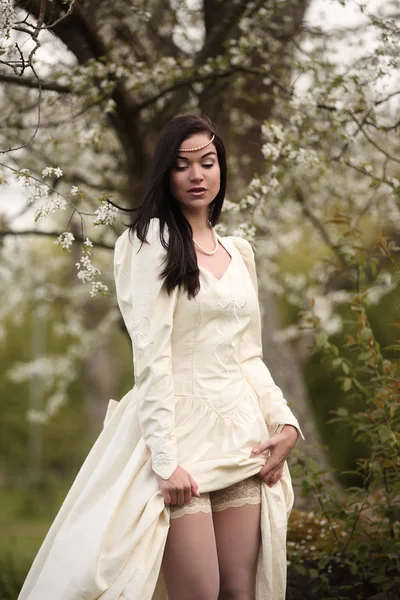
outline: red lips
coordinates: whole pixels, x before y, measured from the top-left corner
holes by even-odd
[[[207,191],[206,188],[202,187],[193,187],[188,190],[188,192],[202,192]]]

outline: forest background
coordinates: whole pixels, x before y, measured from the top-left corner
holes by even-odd
[[[300,421],[306,440],[291,457],[292,474],[298,490],[289,536],[290,595],[301,597],[369,598],[380,593],[394,600],[399,579],[399,365],[398,361],[400,185],[399,179],[399,1],[282,0],[223,2],[219,0],[152,0],[148,2],[28,1],[0,0],[0,154],[0,241],[1,302],[0,307],[1,404],[0,433],[0,598],[14,598],[26,571],[81,464],[100,431],[109,399],[120,399],[133,385],[132,351],[116,305],[112,274],[112,248],[130,215],[118,213],[107,200],[129,208],[139,204],[157,134],[173,115],[194,112],[210,116],[227,145],[231,180],[218,232],[247,237],[256,249],[265,361]]]

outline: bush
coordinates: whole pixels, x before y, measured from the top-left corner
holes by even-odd
[[[374,254],[376,250],[393,265],[392,282],[399,283],[400,271],[393,257],[400,249],[384,235],[376,242],[371,250],[363,246],[359,231],[349,229],[344,242],[346,246],[346,263],[336,265],[353,273],[354,293],[349,306],[354,317],[345,323],[345,342],[342,348],[332,343],[314,313],[312,304],[303,314],[306,327],[312,328],[315,335],[314,352],[332,363],[342,387],[345,403],[334,411],[330,422],[349,430],[355,441],[368,451],[355,461],[354,469],[345,473],[354,477],[355,484],[338,494],[330,483],[332,478],[327,470],[321,470],[315,461],[299,451],[295,452],[295,462],[292,468],[294,479],[301,480],[301,493],[303,497],[311,494],[318,506],[316,512],[291,521],[289,548],[289,560],[292,571],[311,582],[312,598],[365,599],[377,594],[383,594],[382,598],[398,599],[400,587],[400,368],[398,360],[389,358],[400,351],[400,339],[382,350],[376,339],[368,317],[368,287],[374,279],[380,262]],[[349,264],[349,245],[353,250]],[[352,413],[348,405],[358,407]],[[400,328],[400,323],[393,323],[394,328]]]

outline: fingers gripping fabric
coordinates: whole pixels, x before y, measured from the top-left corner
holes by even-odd
[[[261,502],[260,481],[256,475],[226,488],[212,492],[201,494],[200,497],[193,497],[189,503],[182,506],[174,505],[170,507],[170,519],[178,518],[187,514],[195,514],[199,512],[211,513],[214,512],[219,512],[231,507],[239,507],[248,504],[258,504]]]

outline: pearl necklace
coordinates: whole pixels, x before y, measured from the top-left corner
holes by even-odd
[[[218,249],[218,241],[217,236],[210,222],[209,223],[211,227],[212,234],[215,245],[215,247],[212,251],[208,251],[205,249],[193,238],[194,245],[196,246],[198,250],[206,255],[211,256],[215,255]]]

